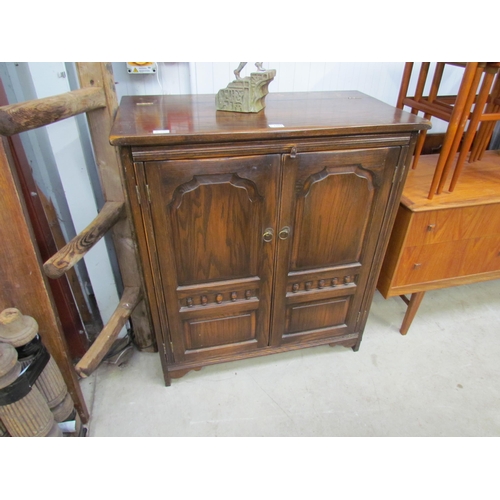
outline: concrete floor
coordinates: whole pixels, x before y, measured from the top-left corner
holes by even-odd
[[[135,352],[130,360],[121,367],[104,363],[88,378],[80,382],[92,417],[87,429],[89,437],[250,436],[496,436],[500,436],[500,280],[428,292],[407,335],[399,335],[399,328],[406,307],[399,297],[385,300],[377,291],[359,352],[340,347],[320,347],[207,367],[176,380],[168,388],[164,386],[159,354]]]

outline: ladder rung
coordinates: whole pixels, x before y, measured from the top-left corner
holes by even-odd
[[[107,323],[92,345],[75,367],[77,373],[84,378],[90,375],[97,367],[109,350],[118,336],[120,332],[141,299],[141,291],[140,287],[126,287],[119,303],[116,309]]]
[[[124,202],[106,202],[101,211],[93,221],[81,232],[49,259],[46,262],[43,267],[45,274],[49,277],[55,279],[60,277],[77,263],[105,234],[122,216],[124,212]]]
[[[106,107],[106,97],[103,88],[99,87],[88,87],[61,94],[39,99],[32,100],[0,107],[0,134],[8,136],[47,125],[73,116],[100,108]]]

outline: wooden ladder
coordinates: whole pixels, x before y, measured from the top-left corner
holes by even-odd
[[[106,325],[76,366],[71,362],[49,287],[44,283],[45,278],[32,273],[25,285],[38,287],[36,299],[40,314],[36,319],[40,325],[40,335],[59,366],[81,417],[85,423],[88,419],[88,412],[82,395],[77,376],[86,377],[92,373],[107,353],[127,321],[131,319],[133,325],[135,342],[141,350],[156,350],[150,314],[144,299],[142,278],[127,207],[119,157],[116,150],[109,142],[109,134],[118,106],[111,63],[76,63],[81,89],[54,96],[1,107],[0,112],[0,135],[9,136],[50,124],[86,112],[105,205],[95,219],[80,233],[43,264],[43,271],[48,278],[57,279],[73,267],[107,232],[111,232],[124,288],[123,294],[116,309]],[[12,173],[11,162],[4,138],[0,143],[0,164],[7,183],[16,191],[17,200],[13,199],[8,209],[15,210],[20,197],[19,188]],[[33,251],[32,259],[36,262],[36,249],[31,236]],[[29,314],[30,308],[20,306],[24,314]]]

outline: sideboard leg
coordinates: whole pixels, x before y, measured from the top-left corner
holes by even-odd
[[[409,301],[403,296],[400,297],[408,304],[407,310],[405,315],[399,332],[403,335],[406,335],[411,324],[416,314],[424,296],[425,292],[417,292],[412,294]]]

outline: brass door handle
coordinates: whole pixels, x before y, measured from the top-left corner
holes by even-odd
[[[290,227],[286,226],[284,227],[283,227],[279,233],[279,237],[282,241],[283,240],[287,239],[290,233]]]
[[[264,233],[263,236],[264,243],[265,242],[270,242],[272,241],[274,236],[274,232],[272,228],[267,228]]]

